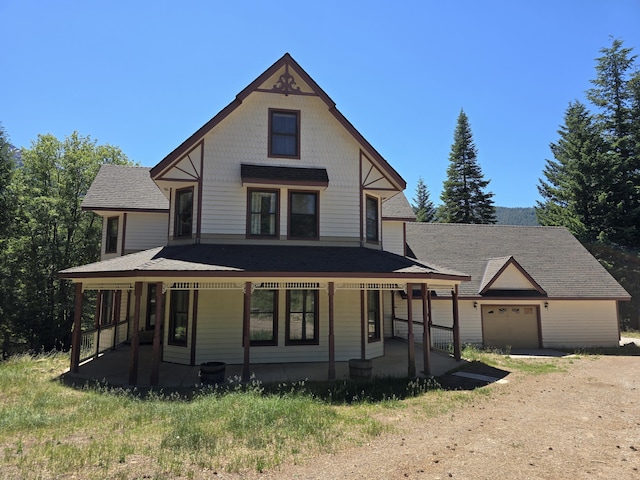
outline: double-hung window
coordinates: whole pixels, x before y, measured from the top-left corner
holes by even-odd
[[[319,230],[318,201],[318,192],[289,192],[289,238],[310,239],[317,239]]]
[[[276,190],[248,190],[248,197],[249,211],[248,226],[249,236],[256,237],[278,237],[278,228],[279,192]]]
[[[277,323],[278,311],[277,307],[278,299],[278,294],[277,290],[255,290],[251,295],[249,323],[249,329],[250,345],[277,345]]]
[[[189,307],[189,290],[171,290],[170,307],[169,332],[168,342],[170,345],[187,346],[188,309]]]
[[[319,340],[318,329],[318,290],[288,290],[287,295],[286,339],[286,345],[309,344],[317,345]]]
[[[276,157],[300,158],[300,134],[299,136],[300,124],[299,120],[300,116],[300,111],[278,110],[269,109],[269,157]]]
[[[380,304],[380,298],[379,291],[375,290],[367,290],[367,310],[368,332],[368,342],[380,341],[381,337]]]
[[[110,217],[107,219],[106,238],[105,253],[117,253],[118,229],[119,217]]]
[[[180,189],[176,191],[175,210],[174,237],[191,237],[192,233],[193,211],[193,188],[190,187],[185,189]]]
[[[378,235],[379,224],[378,223],[378,201],[376,198],[367,196],[366,199],[366,237],[367,241],[373,242],[377,242],[379,238]]]
[[[102,297],[101,302],[100,325],[103,326],[109,325],[113,322],[114,306],[114,291],[110,290],[105,290],[101,292]]]

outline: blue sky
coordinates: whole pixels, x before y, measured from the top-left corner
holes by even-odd
[[[550,0],[365,1],[280,2],[164,1],[72,1],[0,0],[0,43],[3,47],[3,71],[0,77],[0,120],[13,145],[29,147],[38,134],[51,133],[61,139],[74,131],[120,147],[133,161],[152,167],[232,100],[235,95],[280,57],[288,51],[336,103],[337,107],[407,181],[407,198],[413,198],[418,175],[424,178],[434,202],[438,204],[458,114],[462,108],[469,117],[481,167],[498,206],[533,206],[538,198],[537,183],[569,101],[584,98],[584,91],[589,88],[599,50],[610,45],[610,37],[618,38],[640,55],[640,0]]]

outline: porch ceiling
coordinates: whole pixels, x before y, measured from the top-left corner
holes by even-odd
[[[161,247],[60,271],[60,277],[68,279],[148,276],[171,277],[230,277],[235,278],[258,277],[343,278],[391,278],[417,281],[424,278],[454,281],[467,281],[471,278],[466,274],[388,252],[360,247],[296,246],[266,245],[194,244],[190,245]]]

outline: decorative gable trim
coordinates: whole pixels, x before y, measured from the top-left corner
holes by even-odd
[[[546,292],[516,260],[513,256],[490,259],[487,262],[484,275],[480,286],[479,295],[486,295],[497,280],[506,270],[510,266],[514,266],[525,278],[531,285],[532,289],[538,292],[538,294],[546,296]],[[515,289],[512,291],[524,291],[520,289]]]
[[[393,191],[400,191],[406,189],[406,182],[376,150],[337,109],[334,102],[292,57],[286,53],[237,95],[234,100],[156,165],[151,170],[151,176],[154,180],[178,159],[193,148],[206,134],[235,110],[253,92],[258,91],[288,95],[307,95],[318,96],[327,106],[330,112],[364,149],[369,157],[377,164],[379,168],[393,185]],[[285,71],[271,89],[263,89],[262,85],[284,67]],[[297,84],[296,78],[290,73],[290,69],[294,70],[302,81],[311,88],[312,92],[302,92]]]

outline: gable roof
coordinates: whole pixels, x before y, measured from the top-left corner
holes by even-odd
[[[150,176],[150,169],[145,167],[103,164],[86,194],[81,204],[82,210],[107,211],[111,210],[118,211],[138,211],[161,212],[169,210],[169,202]]]
[[[465,272],[472,276],[471,282],[460,284],[460,296],[479,298],[488,265],[491,270],[497,273],[508,264],[508,258],[513,257],[521,267],[550,298],[584,299],[614,299],[627,300],[631,297],[604,268],[578,241],[569,231],[561,227],[545,227],[420,223],[406,224],[407,244],[413,256],[428,263],[432,262]],[[495,260],[502,257],[501,261]]]
[[[486,294],[500,276],[509,266],[513,265],[520,273],[530,285],[530,290],[535,290],[541,295],[547,295],[544,290],[514,258],[513,256],[506,256],[508,257],[495,258],[489,259],[486,264],[485,272],[481,281],[478,294]]]
[[[388,252],[361,247],[322,247],[274,245],[189,244],[191,245],[160,247],[60,271],[61,278],[88,278],[118,276],[172,275],[172,277],[205,275],[238,277],[247,275],[271,277],[275,275],[307,277],[369,277],[418,279],[433,278],[468,281],[468,275],[449,269],[442,269],[425,263]]]
[[[404,193],[400,192],[393,196],[384,200],[382,203],[382,219],[385,220],[410,221],[415,221],[416,217],[415,214]]]
[[[329,111],[362,147],[367,154],[374,160],[391,180],[397,184],[400,191],[406,189],[406,182],[397,172],[337,109],[335,103],[292,57],[286,53],[237,95],[235,99],[150,170],[153,178],[170,168],[173,162],[177,161],[186,153],[212,129],[243,103],[245,98],[255,91],[266,91],[290,95],[302,94],[307,95],[309,93],[300,93],[294,88],[290,88],[286,81],[279,82],[268,91],[259,87],[283,67],[288,75],[290,68],[294,70],[300,77],[327,106]]]

